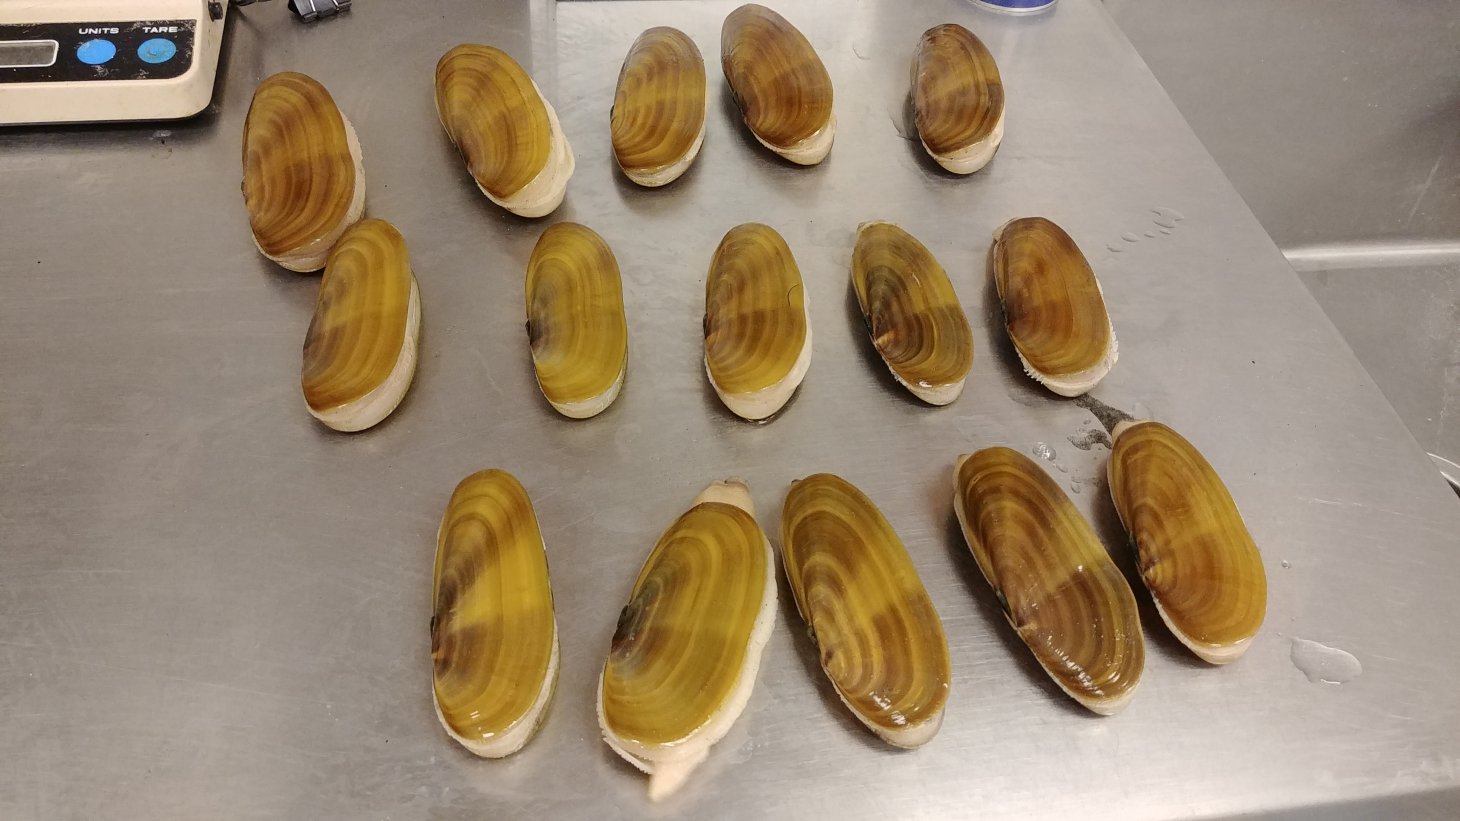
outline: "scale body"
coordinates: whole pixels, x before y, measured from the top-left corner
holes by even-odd
[[[0,0],[0,125],[180,119],[204,111],[212,97],[228,3],[203,0]]]

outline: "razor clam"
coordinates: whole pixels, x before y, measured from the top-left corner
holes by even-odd
[[[484,470],[467,477],[454,490],[438,531],[432,598],[431,649],[433,668],[433,700],[439,720],[447,733],[471,752],[487,758],[502,758],[522,748],[538,729],[555,688],[559,657],[558,637],[544,545],[535,513],[527,492],[513,476],[501,470]]]
[[[1004,130],[1004,90],[998,68],[990,52],[972,32],[958,24],[942,24],[928,29],[920,39],[913,68],[913,99],[916,125],[922,145],[938,164],[952,173],[970,174],[984,167],[998,149]]]
[[[665,185],[683,174],[698,155],[704,136],[708,101],[706,72],[703,59],[693,40],[676,28],[656,27],[645,31],[635,40],[621,68],[610,115],[611,140],[616,161],[630,181],[649,188]]]
[[[891,223],[876,221],[860,225],[852,258],[852,283],[873,343],[897,381],[926,403],[948,405],[961,394],[973,360],[973,341],[970,326],[947,274],[928,249],[906,231]]]
[[[740,6],[728,15],[722,27],[721,52],[722,68],[733,97],[747,127],[761,144],[795,164],[814,165],[822,161],[831,149],[836,127],[831,79],[818,55],[803,34],[775,11],[754,3]]]
[[[334,247],[321,279],[315,309],[304,342],[301,384],[310,413],[332,429],[348,432],[363,430],[380,422],[398,406],[411,384],[416,365],[420,317],[420,299],[405,240],[389,222],[369,218],[349,228]]]
[[[618,396],[626,373],[628,348],[620,272],[611,249],[597,233],[582,225],[565,221],[546,228],[533,250],[526,275],[525,288],[528,333],[538,384],[551,406],[569,418],[587,418],[604,411]]]
[[[780,234],[766,225],[751,223],[734,227],[723,237],[712,259],[706,285],[706,308],[704,323],[706,369],[710,380],[720,398],[733,413],[750,420],[762,420],[782,409],[804,377],[811,361],[812,345],[808,298],[794,257]]]
[[[598,687],[597,711],[606,744],[649,777],[649,797],[655,801],[676,791],[739,717],[752,693],[762,651],[774,624],[776,596],[770,545],[756,521],[747,486],[737,479],[711,483],[659,539],[643,566],[619,620]]]
[[[1155,602],[1158,613],[1179,640],[1201,658],[1216,665],[1232,662],[1244,653],[1265,618],[1267,592],[1266,575],[1260,555],[1227,488],[1201,453],[1178,433],[1162,423],[1124,421],[1114,427],[1113,448],[1107,468],[1112,499],[1137,555],[1140,573]]]
[[[1144,665],[1144,643],[1135,599],[1126,581],[1084,518],[1058,485],[1034,461],[1007,447],[992,447],[960,458],[955,469],[954,509],[976,562],[997,596],[1006,618],[1056,684],[1079,703],[1098,714],[1111,715],[1124,707],[1136,691]]]
[[[332,247],[347,228],[359,220],[364,210],[365,180],[357,135],[326,89],[313,78],[294,72],[282,72],[266,78],[256,89],[245,122],[243,137],[243,194],[256,247],[268,258],[288,269],[301,272],[322,269]]]
[[[1013,219],[996,230],[990,256],[992,274],[1004,311],[1007,332],[1027,373],[1056,394],[1069,397],[1085,394],[1107,374],[1118,358],[1117,342],[1098,281],[1073,239],[1055,223],[1041,216]]]
[[[947,645],[940,620],[900,539],[874,503],[855,487],[836,475],[822,473],[794,482],[786,495],[782,517],[781,546],[785,571],[798,608],[819,651],[821,663],[842,701],[862,723],[890,744],[907,748],[920,746],[933,738],[941,725],[951,677]]]
[[[487,45],[461,44],[448,51],[437,64],[435,76],[435,101],[439,118],[449,138],[458,149],[478,187],[491,201],[522,217],[541,217],[553,211],[562,201],[575,165],[574,155],[552,107],[523,68],[507,53]]]

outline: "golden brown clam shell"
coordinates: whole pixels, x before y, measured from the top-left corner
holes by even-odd
[[[498,758],[514,753],[528,742],[542,721],[558,675],[558,638],[544,545],[535,512],[525,489],[512,475],[500,470],[484,470],[467,477],[455,488],[438,531],[432,599],[431,648],[433,667],[433,697],[438,717],[448,734],[478,756]]]
[[[310,413],[330,428],[350,432],[366,429],[383,420],[398,406],[410,386],[416,366],[420,316],[420,298],[404,238],[390,223],[375,218],[356,223],[342,236],[331,253],[320,284],[314,312],[303,347],[302,388]]]
[[[822,472],[793,483],[786,497],[782,517],[781,544],[786,574],[798,608],[818,648],[823,667],[843,702],[870,729],[895,747],[918,747],[930,740],[941,725],[951,677],[947,645],[940,620],[900,539],[872,501],[842,478]]]
[[[782,157],[800,165],[814,165],[822,161],[831,149],[836,127],[831,79],[817,54],[803,34],[778,13],[754,3],[742,5],[727,16],[722,28],[721,51],[723,71],[743,120],[758,141]]]
[[[942,24],[928,29],[919,40],[913,70],[913,99],[916,127],[925,150],[946,170],[960,174],[970,174],[984,167],[998,149],[1004,130],[1004,89],[999,71],[991,53],[971,31],[957,24]]]
[[[961,394],[974,357],[972,332],[948,275],[926,247],[910,234],[890,223],[878,221],[860,225],[852,258],[852,283],[874,345],[896,379],[920,399],[934,405],[948,405]]]
[[[712,259],[706,285],[706,310],[704,322],[706,368],[710,381],[729,410],[746,419],[759,420],[773,415],[787,402],[804,377],[811,361],[812,345],[808,299],[796,261],[781,235],[764,224],[750,223],[732,228],[722,239]]]
[[[605,410],[620,393],[627,367],[628,344],[620,273],[615,257],[606,242],[590,228],[565,221],[546,228],[532,252],[525,280],[527,328],[538,384],[551,405],[563,415],[578,419],[591,417]]]
[[[1265,618],[1267,594],[1266,576],[1261,557],[1227,488],[1200,452],[1175,431],[1159,422],[1121,422],[1114,430],[1114,445],[1107,468],[1112,499],[1136,551],[1140,572],[1162,618],[1178,638],[1198,656],[1213,664],[1226,664],[1243,655]]]
[[[635,40],[621,68],[610,118],[612,144],[616,161],[629,179],[648,188],[665,185],[683,175],[698,154],[704,137],[708,101],[706,72],[702,56],[692,39],[676,28],[656,27],[645,31]]]
[[[353,127],[337,107],[329,92],[315,79],[296,72],[282,72],[266,78],[255,91],[244,125],[242,189],[254,239],[261,254],[291,270],[303,272],[322,269],[332,247],[346,229],[360,219],[364,209],[365,183],[360,147]]]
[[[678,789],[743,711],[753,689],[762,651],[773,627],[776,599],[770,546],[754,517],[748,488],[738,479],[712,483],[661,537],[645,562],[619,620],[598,689],[598,715],[606,743],[629,762],[650,775],[649,794],[655,801]]]
[[[1028,375],[1061,396],[1078,396],[1090,390],[1107,374],[1118,358],[1117,342],[1098,281],[1073,239],[1055,223],[1041,216],[1013,219],[996,231],[990,257],[992,273],[1003,308],[1007,332]]]
[[[511,212],[526,217],[540,217],[552,212],[562,201],[575,165],[574,155],[554,111],[525,70],[508,54],[491,46],[463,44],[450,49],[438,62],[435,77],[435,98],[438,115],[449,138],[458,149],[478,187],[489,199]]]
[[[1054,681],[1075,700],[1096,713],[1110,715],[1123,708],[1137,689],[1144,663],[1144,643],[1135,599],[1126,581],[1090,527],[1058,485],[1033,461],[1010,448],[992,447],[960,458],[955,471],[955,510],[966,539],[981,571],[992,587],[1009,622]]]

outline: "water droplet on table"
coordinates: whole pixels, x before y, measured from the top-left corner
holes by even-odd
[[[1314,641],[1294,637],[1291,643],[1290,657],[1293,664],[1312,682],[1319,682],[1331,684],[1341,684],[1352,680],[1362,674],[1362,665],[1356,657],[1346,651]]]
[[[1175,223],[1184,220],[1184,215],[1172,208],[1161,207],[1157,207],[1150,210],[1156,216],[1153,220],[1154,224],[1164,228],[1175,229]]]
[[[1281,561],[1281,566],[1286,569],[1287,568],[1291,568],[1291,563],[1286,560]]]
[[[1039,442],[1033,447],[1032,452],[1035,457],[1048,461],[1054,461],[1056,457],[1055,450],[1049,445],[1043,442]]]
[[[1135,243],[1139,241],[1139,237],[1133,232],[1126,232],[1122,234],[1122,239],[1129,243]]]

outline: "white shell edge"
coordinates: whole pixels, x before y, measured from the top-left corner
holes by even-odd
[[[1095,387],[1109,372],[1118,361],[1118,343],[1111,323],[1109,331],[1109,343],[1100,361],[1090,368],[1072,374],[1057,376],[1046,374],[1035,369],[1015,346],[1015,351],[1026,374],[1056,394],[1065,397],[1076,397],[1084,394]]]
[[[837,123],[834,111],[824,126],[811,136],[789,147],[778,146],[768,142],[752,129],[749,130],[758,142],[778,155],[798,165],[811,166],[818,164],[828,156],[833,144]]]
[[[319,412],[305,403],[311,415],[330,428],[343,432],[356,432],[370,428],[388,417],[402,401],[410,386],[416,369],[420,319],[420,299],[416,280],[412,272],[410,294],[404,339],[396,363],[383,382],[358,400]]]
[[[941,167],[950,172],[962,175],[971,174],[985,167],[995,154],[1001,143],[1004,133],[1005,119],[1003,110],[990,133],[984,138],[951,153],[941,155],[933,152],[922,139],[921,133],[919,139],[925,150]]]
[[[593,417],[607,409],[616,399],[620,393],[626,377],[627,363],[627,357],[625,362],[613,384],[602,393],[581,402],[558,403],[548,399],[549,404],[560,414],[570,419],[584,419]],[[539,388],[541,391],[541,383],[538,379]]]

